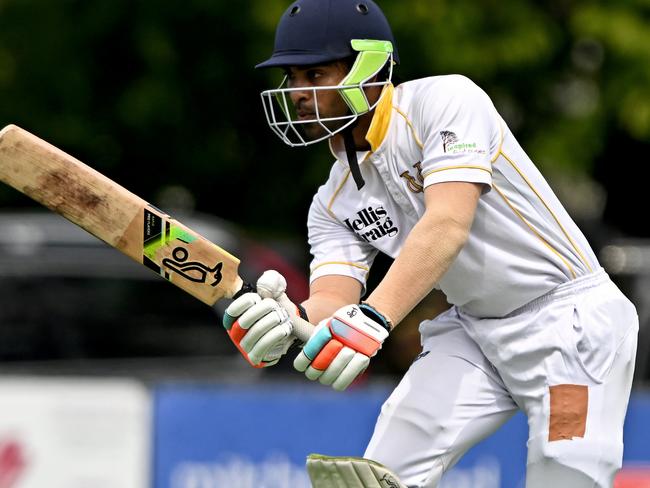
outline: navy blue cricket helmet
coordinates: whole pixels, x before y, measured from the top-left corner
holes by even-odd
[[[352,57],[358,54],[351,46],[351,39],[366,39],[388,41],[392,44],[393,50],[392,56],[395,63],[399,62],[393,34],[386,18],[380,8],[371,0],[297,0],[284,12],[277,26],[273,54],[269,59],[257,65],[256,68],[315,65]]]

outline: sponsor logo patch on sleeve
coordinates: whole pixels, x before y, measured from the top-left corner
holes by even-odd
[[[478,147],[476,142],[471,143],[461,142],[456,134],[451,131],[440,131],[440,135],[442,139],[444,152],[449,154],[468,153],[486,154],[486,150]]]

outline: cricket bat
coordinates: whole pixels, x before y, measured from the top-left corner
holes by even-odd
[[[40,138],[15,125],[9,125],[0,130],[0,180],[74,223],[206,304],[211,306],[221,298],[232,298],[240,292],[253,291],[254,287],[244,282],[238,274],[240,260],[102,174]],[[305,343],[309,339],[314,326],[300,318],[294,322],[294,335]]]

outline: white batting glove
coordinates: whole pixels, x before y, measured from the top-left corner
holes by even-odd
[[[232,302],[225,311],[222,323],[231,339],[247,361],[256,368],[267,367],[276,364],[287,351],[296,338],[292,336],[293,327],[291,319],[300,313],[297,306],[292,303],[285,294],[286,280],[277,271],[267,271],[259,279],[257,283],[257,293],[246,293]]]
[[[373,308],[365,305],[349,305],[341,308],[330,318],[320,322],[313,334],[294,361],[294,368],[306,375],[309,380],[318,380],[325,385],[330,385],[336,390],[345,390],[367,367],[371,358],[375,355],[389,334],[390,326],[389,322]]]

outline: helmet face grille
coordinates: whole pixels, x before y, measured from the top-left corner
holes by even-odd
[[[289,146],[305,146],[325,140],[346,128],[354,122],[358,116],[353,114],[348,114],[335,117],[324,117],[318,111],[318,94],[325,90],[337,89],[337,87],[322,87],[306,89],[302,88],[283,88],[284,80],[281,88],[266,91],[262,93],[262,100],[267,121],[274,133]],[[315,101],[316,112],[314,118],[306,120],[299,120],[290,98],[292,92],[311,90],[311,95]],[[308,136],[306,130],[309,126],[318,126],[320,135],[314,138]]]
[[[267,121],[272,130],[289,146],[307,146],[330,138],[355,122],[358,117],[374,109],[378,105],[381,96],[371,104],[366,95],[365,88],[376,86],[383,87],[391,83],[392,73],[392,47],[389,42],[361,40],[352,43],[359,52],[357,58],[350,71],[338,86],[312,86],[287,88],[287,78],[284,79],[278,88],[262,92],[261,96]],[[335,90],[343,99],[349,107],[349,114],[332,117],[323,116],[319,111],[319,94]],[[297,92],[309,92],[314,104],[315,112],[314,117],[300,120],[291,100],[291,94]],[[389,69],[387,79],[380,81],[370,81],[387,65]],[[312,128],[319,126],[318,137],[308,137],[306,129]]]

